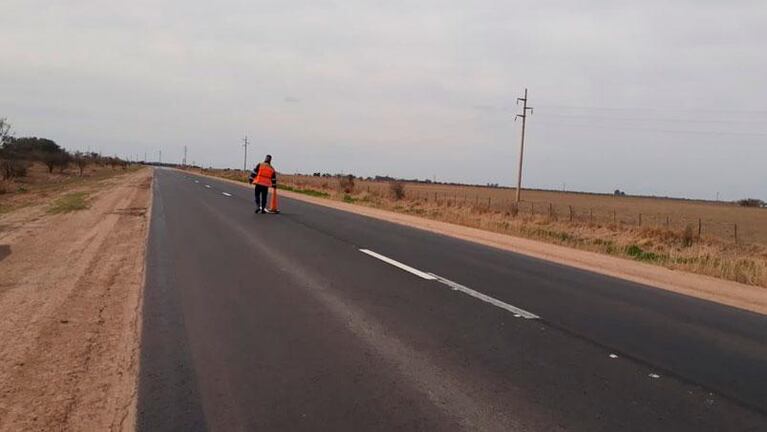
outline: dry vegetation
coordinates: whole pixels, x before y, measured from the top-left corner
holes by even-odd
[[[524,202],[518,207],[513,206],[513,189],[452,185],[366,181],[355,178],[351,187],[347,178],[283,175],[279,178],[281,187],[303,193],[468,226],[631,259],[767,288],[767,209],[739,207],[733,204],[686,200],[541,191],[524,191]],[[218,170],[206,173],[244,182],[244,173],[234,170]],[[735,224],[738,236],[735,242]]]
[[[135,171],[136,167],[129,167],[125,169],[96,164],[85,167],[82,177],[79,173],[79,169],[75,166],[51,173],[43,163],[33,163],[28,167],[26,176],[9,180],[0,180],[0,214],[6,213],[43,201],[51,201],[50,211],[54,213],[64,211],[71,211],[81,209],[87,206],[87,195],[68,195],[73,188],[89,186],[113,176]]]

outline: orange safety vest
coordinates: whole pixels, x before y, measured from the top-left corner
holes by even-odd
[[[268,187],[272,187],[272,177],[274,176],[275,170],[268,164],[264,162],[260,163],[258,172],[252,184],[256,184]]]

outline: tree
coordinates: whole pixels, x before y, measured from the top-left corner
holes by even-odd
[[[745,207],[764,207],[766,203],[762,200],[753,198],[746,198],[738,201],[737,202],[740,206]]]
[[[0,146],[4,145],[8,139],[9,139],[13,136],[10,123],[8,123],[7,118],[0,118]]]
[[[25,161],[21,160],[20,155],[13,149],[11,144],[14,140],[11,127],[6,118],[0,118],[0,172],[4,180],[8,180],[17,177],[22,177],[26,176],[27,170],[27,165]]]
[[[79,171],[79,175],[82,176],[86,167],[89,165],[90,161],[89,155],[85,153],[78,151],[73,156],[73,160]]]

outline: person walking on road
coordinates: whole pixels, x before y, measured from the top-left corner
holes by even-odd
[[[276,187],[276,171],[271,165],[272,155],[267,155],[264,161],[258,164],[249,175],[249,182],[255,186],[255,196],[256,208],[255,213],[265,213],[270,212],[267,206],[268,191],[270,187]]]

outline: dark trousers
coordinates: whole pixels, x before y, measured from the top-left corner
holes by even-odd
[[[267,208],[268,187],[261,185],[255,185],[255,201],[258,208]]]

